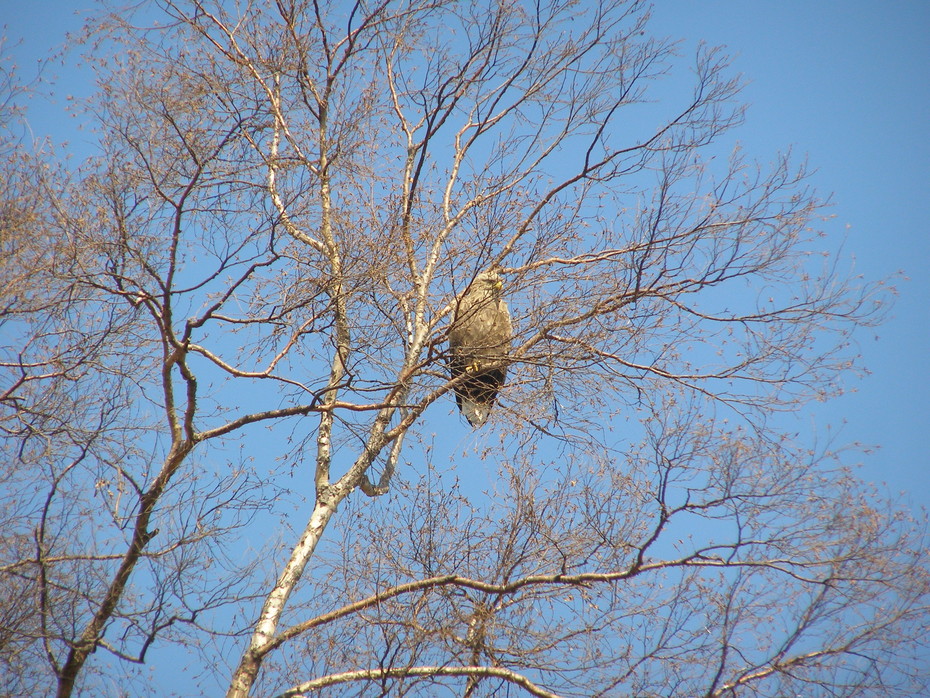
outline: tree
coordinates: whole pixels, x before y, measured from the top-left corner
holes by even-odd
[[[3,240],[10,277],[4,298],[3,429],[13,465],[4,480],[3,587],[16,590],[7,612],[29,603],[38,613],[5,621],[3,659],[20,687],[56,685],[60,697],[132,677],[153,691],[138,667],[175,644],[197,648],[211,692],[276,694],[493,695],[505,685],[532,695],[782,695],[814,683],[840,695],[914,690],[928,681],[918,662],[929,599],[924,526],[875,495],[843,468],[840,453],[790,437],[790,412],[837,393],[852,363],[851,333],[880,319],[879,294],[842,275],[834,258],[819,259],[814,223],[821,204],[788,156],[762,168],[734,149],[725,165],[714,159],[741,118],[739,87],[718,50],[701,49],[693,65],[691,93],[665,95],[663,78],[677,63],[674,46],[646,34],[648,14],[639,2],[470,4],[423,1],[320,5],[296,0],[240,4],[164,1],[90,25],[101,83],[92,107],[100,152],[77,169],[37,167],[42,176],[16,179]],[[515,328],[507,384],[470,457],[434,432],[454,411],[446,338],[455,299],[479,273],[500,268]]]

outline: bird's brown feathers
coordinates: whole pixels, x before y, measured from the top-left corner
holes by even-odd
[[[508,357],[511,346],[512,327],[508,308],[501,295],[502,283],[498,272],[490,271],[478,275],[466,291],[458,298],[449,335],[451,377],[455,379],[465,374],[469,376],[455,386],[457,405],[472,426],[480,426],[486,419],[506,378]]]

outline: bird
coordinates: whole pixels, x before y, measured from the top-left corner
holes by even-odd
[[[499,391],[505,383],[512,338],[512,327],[508,307],[501,294],[503,285],[499,272],[493,269],[478,274],[469,286],[457,299],[449,332],[449,366],[452,379],[458,379],[463,373],[466,377],[454,386],[457,406],[472,427],[479,427],[486,421]]]

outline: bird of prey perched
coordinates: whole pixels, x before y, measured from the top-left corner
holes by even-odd
[[[487,418],[499,391],[506,379],[507,359],[511,346],[512,327],[507,305],[501,297],[502,281],[498,272],[491,270],[479,274],[457,301],[449,334],[450,370],[453,380],[463,375],[467,376],[454,388],[459,409],[473,427],[481,426]]]

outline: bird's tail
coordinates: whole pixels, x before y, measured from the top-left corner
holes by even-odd
[[[461,404],[461,411],[471,426],[478,427],[482,425],[486,420],[491,410],[491,404],[478,403],[467,399],[462,399]]]

